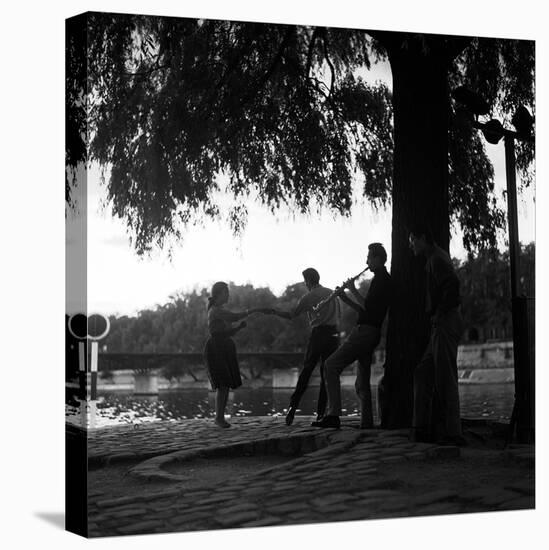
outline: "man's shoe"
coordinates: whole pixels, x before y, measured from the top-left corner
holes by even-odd
[[[324,417],[323,415],[317,414],[315,421],[314,420],[311,424],[311,426],[314,426],[317,422],[321,421]]]
[[[286,425],[290,426],[293,422],[295,416],[296,410],[296,408],[292,406],[290,406],[287,413],[285,420],[286,421]]]
[[[422,443],[433,443],[434,439],[430,433],[423,429],[412,428],[409,435],[409,439],[411,442]]]
[[[325,428],[331,428],[340,429],[340,420],[338,416],[325,416],[320,420],[312,423],[312,426],[316,427]]]
[[[436,440],[436,444],[443,446],[454,446],[461,447],[468,446],[468,442],[463,436],[459,435],[460,436],[445,436],[440,438]]]

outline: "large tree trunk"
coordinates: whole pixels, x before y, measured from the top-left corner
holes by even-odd
[[[428,43],[414,39],[407,40],[405,45],[390,50],[389,55],[393,77],[394,131],[394,162],[391,272],[395,288],[394,299],[389,315],[385,371],[380,390],[380,398],[382,427],[390,428],[411,426],[413,397],[413,373],[428,341],[429,323],[425,313],[425,281],[424,262],[413,257],[408,244],[409,224],[415,220],[427,220],[438,244],[448,251],[449,239],[448,181],[448,70],[444,44],[431,37]]]

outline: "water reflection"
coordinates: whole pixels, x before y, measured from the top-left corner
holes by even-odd
[[[210,418],[214,416],[215,405],[214,401],[215,393],[205,389],[194,389],[162,392],[157,396],[137,396],[129,392],[106,393],[100,394],[97,406],[97,427],[121,424],[136,424],[147,422],[177,420],[193,418]],[[462,416],[491,418],[495,420],[508,421],[512,411],[514,392],[514,384],[480,384],[476,385],[460,385],[460,392]],[[230,393],[227,413],[234,417],[253,416],[280,416],[286,413],[292,390],[286,389],[258,388],[259,389],[242,388]],[[347,416],[357,416],[359,412],[355,391],[353,387],[342,387],[342,413]],[[316,413],[317,388],[310,388],[303,397],[298,414],[311,415]],[[78,408],[76,402],[71,402],[67,407],[67,420],[78,422]],[[379,422],[377,409],[375,386],[373,392],[374,421]]]
[[[484,384],[460,385],[460,402],[462,414],[464,416],[489,418],[494,420],[505,421],[509,421],[512,411],[514,400],[514,384],[502,383],[500,384]]]

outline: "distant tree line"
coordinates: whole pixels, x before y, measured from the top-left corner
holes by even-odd
[[[455,262],[461,285],[462,309],[467,330],[464,336],[466,340],[483,342],[489,340],[512,340],[512,321],[510,267],[509,251],[501,252],[496,249],[488,249],[481,252],[475,257],[463,262]],[[521,247],[519,280],[521,293],[531,298],[535,298],[535,242]]]
[[[189,293],[179,293],[170,297],[168,302],[153,309],[142,310],[135,316],[111,316],[111,331],[103,342],[109,352],[141,352],[146,353],[201,352],[208,336],[207,321],[207,300],[210,289],[203,288]],[[453,260],[461,283],[462,308],[466,329],[464,336],[465,341],[484,341],[492,339],[511,339],[512,333],[509,266],[509,252],[502,253],[496,249],[489,249],[463,261]],[[303,351],[306,344],[309,327],[305,316],[289,321],[270,315],[257,314],[247,319],[247,329],[239,332],[235,338],[239,351]],[[236,311],[252,307],[274,307],[290,311],[307,290],[302,282],[288,286],[279,298],[268,288],[255,288],[252,284],[238,285],[230,283],[230,308]],[[520,279],[522,292],[528,296],[534,297],[535,285],[535,243],[522,247]],[[356,312],[342,303],[342,314],[341,333],[348,334],[356,320]],[[364,296],[370,283],[367,279],[358,287]],[[383,326],[382,347],[387,326]]]
[[[204,288],[188,293],[179,293],[170,297],[169,303],[141,311],[135,316],[110,317],[111,327],[110,333],[103,342],[109,352],[140,352],[149,353],[172,352],[201,352],[208,336],[207,319],[207,299],[209,295],[209,289]],[[236,335],[235,340],[240,351],[268,351],[272,350],[293,351],[303,351],[306,344],[309,328],[306,316],[302,316],[290,321],[271,315],[255,314],[247,319],[247,328]],[[304,283],[289,285],[280,297],[275,296],[269,288],[255,288],[252,284],[240,285],[229,283],[230,291],[230,300],[228,306],[231,310],[238,311],[253,307],[273,307],[288,311],[294,308],[306,291]],[[356,312],[342,304],[342,322],[339,330],[347,334],[356,321]],[[363,294],[367,292],[369,281],[363,281],[359,287]]]

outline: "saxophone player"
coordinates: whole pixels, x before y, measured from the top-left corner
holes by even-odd
[[[302,273],[308,292],[302,297],[293,311],[273,310],[274,315],[290,320],[304,313],[308,316],[311,330],[303,365],[295,390],[291,396],[289,408],[286,417],[286,424],[291,426],[300,401],[307,388],[310,377],[316,366],[320,362],[321,382],[317,404],[317,421],[323,416],[326,408],[326,393],[324,381],[324,362],[338,347],[338,329],[340,314],[340,305],[337,298],[326,301],[333,294],[332,290],[321,285],[318,271],[313,268],[307,268]],[[322,301],[326,302],[317,309],[314,308]]]
[[[337,291],[341,300],[358,312],[357,323],[345,341],[326,361],[324,377],[327,394],[327,414],[319,421],[313,422],[313,426],[325,428],[339,428],[341,409],[340,376],[344,368],[358,360],[357,377],[355,387],[360,402],[361,416],[361,429],[373,428],[373,419],[371,398],[370,377],[372,355],[380,340],[381,328],[389,306],[392,293],[390,276],[385,267],[387,255],[382,243],[373,243],[368,246],[367,266],[374,275],[365,299],[357,290],[353,279],[347,280]],[[354,299],[344,293],[345,289],[349,289],[350,293]]]

